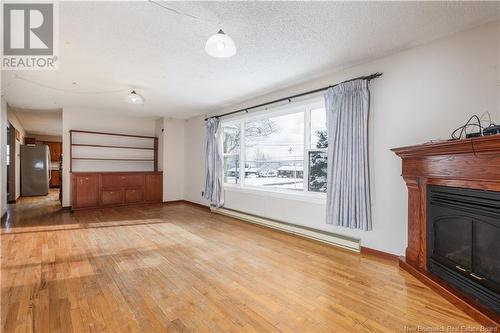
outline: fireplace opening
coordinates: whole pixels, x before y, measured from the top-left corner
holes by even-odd
[[[487,191],[441,186],[428,186],[427,248],[428,270],[448,282],[494,311],[495,313],[500,314],[500,192]]]

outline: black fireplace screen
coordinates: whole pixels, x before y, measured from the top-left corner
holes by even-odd
[[[499,220],[497,220],[497,226],[489,223],[476,223],[474,227],[474,236],[473,245],[474,243],[473,269],[478,275],[484,277],[487,281],[491,281],[492,287],[496,289],[497,292],[500,292],[500,233]]]
[[[437,259],[442,260],[449,265],[456,267],[461,267],[467,269],[472,268],[472,228],[473,224],[471,219],[454,214],[455,212],[449,209],[444,208],[438,209],[441,213],[450,214],[434,219],[434,239],[433,256]]]
[[[438,186],[429,186],[428,195],[428,269],[485,304],[498,313],[500,308],[500,192],[484,191]]]

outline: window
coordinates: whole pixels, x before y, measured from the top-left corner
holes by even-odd
[[[326,149],[328,146],[326,126],[326,114],[324,108],[317,108],[319,109],[314,109],[310,111],[310,120],[311,148],[322,149]]]
[[[283,115],[245,122],[245,185],[254,186],[261,186],[269,188],[278,188],[296,190],[303,190],[304,141],[304,116],[302,112]]]
[[[326,128],[326,114],[324,108],[310,110],[310,135],[311,137],[310,142],[311,144],[308,153],[309,166],[308,181],[308,190],[312,192],[326,192],[327,159],[328,138]]]
[[[223,146],[224,168],[224,183],[233,184],[239,184],[240,175],[239,171],[240,167],[240,127],[238,123],[234,125],[224,126],[223,129]]]
[[[322,100],[299,104],[297,103],[290,104],[285,107],[267,111],[260,116],[245,116],[238,120],[223,123],[224,183],[249,188],[299,192],[326,192],[326,150],[328,145],[326,130],[326,118],[324,106]]]

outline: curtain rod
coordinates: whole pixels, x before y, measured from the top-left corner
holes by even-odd
[[[369,81],[376,78],[382,76],[382,73],[377,72],[373,74],[365,76],[362,76],[347,80],[336,84],[321,88],[305,92],[290,96],[278,99],[268,102],[260,104],[254,106],[233,111],[219,115],[214,116],[205,118],[205,122],[206,121],[211,118],[219,118],[223,117],[242,112],[248,112],[249,110],[269,105],[288,100],[290,103],[292,99],[323,91],[328,89],[339,85],[345,83],[361,79]]]

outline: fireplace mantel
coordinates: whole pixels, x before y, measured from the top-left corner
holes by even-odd
[[[500,150],[500,135],[492,135],[483,137],[459,140],[454,140],[430,142],[422,144],[391,149],[395,154],[403,158],[412,157],[419,157],[440,155],[476,153],[494,152],[498,153]]]
[[[500,135],[450,141],[434,142],[391,149],[395,154],[402,158],[402,176],[407,185],[408,193],[408,241],[406,251],[406,257],[402,259],[402,267],[419,272],[424,276],[429,277],[427,270],[427,235],[427,185],[438,185],[495,191],[500,191]],[[484,323],[498,323],[498,316],[493,315],[465,297],[459,294],[460,299],[467,303],[471,310],[477,310],[478,314],[467,311],[471,315],[477,314],[482,316],[474,316]],[[493,321],[485,320],[486,317]]]

